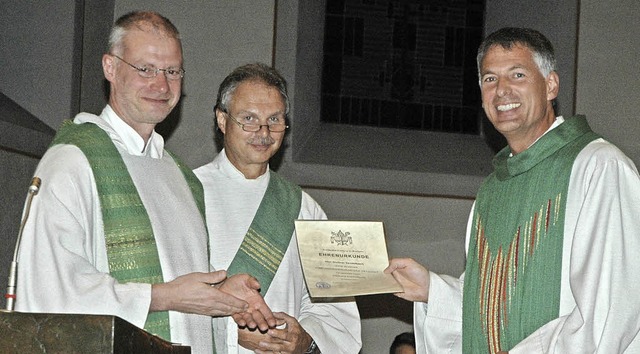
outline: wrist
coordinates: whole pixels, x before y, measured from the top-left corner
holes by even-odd
[[[310,344],[306,351],[305,350],[304,354],[321,354],[321,352],[314,340],[312,339]]]

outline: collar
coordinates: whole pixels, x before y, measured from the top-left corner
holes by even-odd
[[[579,115],[565,119],[558,117],[552,126],[526,150],[516,155],[512,155],[508,146],[503,149],[494,157],[493,162],[496,175],[499,180],[505,180],[523,173],[529,170],[542,161],[559,150],[567,144],[586,133],[591,131],[585,116]]]
[[[86,123],[93,123],[105,130],[119,150],[125,150],[129,155],[140,156],[144,156],[154,158],[162,158],[164,149],[164,138],[154,131],[151,136],[146,146],[141,136],[130,126],[123,121],[108,104],[99,116],[80,113],[74,120],[75,124]]]
[[[214,160],[215,168],[219,169],[224,175],[233,179],[242,179],[248,181],[256,181],[257,184],[264,180],[268,182],[269,178],[269,166],[267,166],[266,172],[255,179],[247,179],[242,172],[235,167],[227,157],[224,147],[218,154]]]

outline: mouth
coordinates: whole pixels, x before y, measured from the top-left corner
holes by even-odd
[[[510,110],[515,109],[521,106],[521,103],[512,103],[508,104],[498,105],[497,108],[498,111],[505,112]]]
[[[169,100],[168,98],[146,98],[146,102],[147,101],[154,104],[166,104],[170,101]]]

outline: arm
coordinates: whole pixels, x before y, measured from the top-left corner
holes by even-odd
[[[621,352],[628,348],[640,349],[638,340],[633,341],[640,329],[636,314],[640,312],[640,304],[635,296],[640,290],[640,274],[637,270],[637,251],[640,247],[638,232],[640,228],[640,179],[634,164],[618,150],[605,142],[597,141],[585,147],[574,164],[567,203],[567,214],[565,222],[565,233],[560,317],[544,326],[513,348],[509,353],[554,352],[574,353],[593,352]]]
[[[35,174],[43,180],[39,194],[34,198],[29,219],[25,227],[19,255],[19,270],[16,309],[20,311],[35,312],[86,313],[116,315],[140,327],[144,326],[151,298],[151,285],[135,283],[119,284],[109,275],[99,203],[91,170],[83,154],[76,147],[59,145],[53,147],[43,156]]]
[[[414,260],[409,258],[399,258],[395,259],[391,259],[388,266],[384,271],[384,272],[393,276],[403,288],[403,292],[394,294],[395,295],[406,300],[416,302],[428,302],[429,296],[429,286],[430,284],[429,271],[424,267]]]
[[[246,301],[248,305],[242,313],[232,313],[233,318],[239,326],[254,329],[258,328],[263,332],[276,326],[276,319],[264,299],[259,292],[260,286],[259,282],[253,277],[246,274],[236,274],[217,285],[221,291],[235,296]]]
[[[259,284],[255,278],[240,274],[227,279],[225,270],[208,273],[191,273],[177,278],[170,282],[153,285],[150,311],[160,311],[171,310],[185,313],[202,314],[215,317],[232,315],[238,324],[252,329],[259,328],[263,331],[275,326],[275,320],[270,310],[258,292]]]
[[[309,335],[295,318],[282,312],[274,313],[277,322],[278,328],[269,329],[265,334],[258,331],[241,330],[239,333],[239,342],[243,347],[254,351],[258,354],[269,353],[273,352],[280,353],[289,353],[293,354],[306,352],[313,340],[311,336]]]
[[[262,341],[264,346],[271,341],[282,345],[269,348],[277,348],[284,353],[295,352],[296,348],[304,348],[303,354],[313,339],[322,353],[353,354],[358,353],[361,347],[361,324],[356,304],[353,298],[331,299],[310,299],[304,280],[300,263],[295,233],[280,266],[266,295],[265,299],[274,311],[279,311],[279,323],[286,324],[285,328],[270,331],[260,339],[254,331],[251,341],[256,344]],[[326,219],[326,216],[318,204],[304,192],[300,217],[304,219]],[[242,341],[246,333],[240,332],[240,344],[245,346]]]
[[[144,326],[149,311],[172,310],[189,313],[218,314],[231,314],[246,310],[247,303],[206,284],[216,283],[225,278],[225,273],[196,273],[178,277],[167,283],[154,285],[143,283],[120,283],[110,276],[104,237],[101,209],[92,172],[83,154],[76,147],[59,145],[50,149],[41,161],[36,173],[43,181],[39,194],[34,200],[29,221],[25,228],[20,254],[17,308],[22,311],[105,314],[118,316],[140,327]]]
[[[185,313],[204,314],[211,316],[218,316],[241,312],[247,310],[247,303],[235,297],[221,291],[212,285],[223,281],[226,277],[226,272],[222,271],[208,273],[192,273],[181,276],[169,282],[156,284],[152,285],[152,296],[149,311],[164,311],[171,310]]]
[[[461,351],[462,313],[462,287],[464,275],[459,278],[443,275],[439,275],[429,271],[413,259],[405,258],[403,259],[391,259],[385,273],[390,273],[402,286],[404,291],[395,295],[406,300],[414,302],[414,328],[416,339],[416,352],[454,353]]]
[[[457,353],[462,352],[462,299],[464,280],[464,273],[458,278],[446,275],[442,275],[431,272],[412,259],[391,259],[389,267],[384,271],[392,274],[401,284],[405,291],[395,295],[410,301],[414,301],[414,330],[416,341],[416,352],[451,353]],[[474,203],[469,214],[466,231],[465,252],[467,253],[475,205]]]

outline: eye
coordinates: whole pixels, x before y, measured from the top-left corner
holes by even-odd
[[[138,70],[143,73],[151,73],[155,71],[155,68],[151,68],[147,66],[141,66],[137,68],[139,69]]]
[[[180,75],[180,71],[176,69],[166,69],[166,73],[169,75],[175,76],[179,76]]]
[[[249,123],[253,123],[257,120],[252,116],[244,116],[243,121]]]
[[[278,116],[273,116],[268,119],[268,123],[273,124],[281,124],[281,121],[284,119]]]
[[[496,77],[494,76],[485,76],[482,81],[484,83],[491,83],[496,81]]]
[[[524,78],[526,75],[523,73],[518,72],[514,74],[514,77],[519,78]]]

